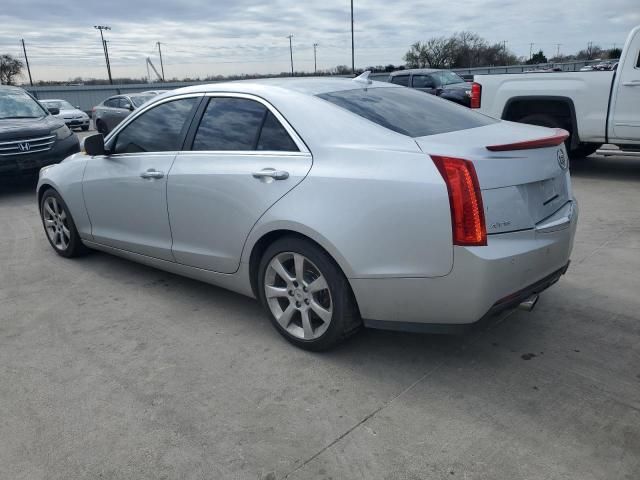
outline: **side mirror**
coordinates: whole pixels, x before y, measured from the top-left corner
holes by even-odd
[[[106,154],[103,135],[100,133],[89,136],[84,139],[83,145],[83,149],[87,154],[91,156],[102,155]]]
[[[60,113],[60,109],[55,107],[49,107],[47,109],[51,115],[58,115]]]
[[[134,106],[130,103],[128,103],[126,104],[122,107],[131,111],[135,110],[134,109]]]
[[[80,110],[80,106],[78,105],[76,105],[75,108],[79,110]]]

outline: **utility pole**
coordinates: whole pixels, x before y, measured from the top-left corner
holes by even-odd
[[[559,59],[560,57],[560,48],[562,45],[561,43],[557,43],[559,44],[555,44],[557,45],[557,49],[556,58]]]
[[[291,34],[286,37],[289,39],[290,48],[290,52],[291,70],[291,76],[294,76],[293,55],[292,57],[292,42],[293,34]]]
[[[318,43],[314,43],[313,45],[314,53],[314,74],[317,73],[317,51],[316,53],[317,48],[319,45]]]
[[[530,55],[529,60],[533,59],[532,58],[532,51],[534,43],[530,43]]]
[[[161,48],[161,42],[158,41],[157,44],[160,60],[162,78],[163,83],[165,80],[165,76],[164,72],[162,55]]]
[[[353,0],[351,0],[351,37],[352,69],[352,73],[355,74],[355,69],[354,48],[354,15]]]
[[[26,50],[24,39],[21,39],[24,55],[29,77],[31,87],[32,86],[33,86],[32,76],[31,74],[30,67],[27,55]]]
[[[103,33],[104,30],[111,30],[110,26],[100,25],[94,25],[94,28],[100,31],[101,38],[108,74],[110,84],[113,84],[108,53],[108,49],[106,41],[104,40]]]

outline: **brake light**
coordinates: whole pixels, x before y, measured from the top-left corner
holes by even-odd
[[[481,99],[482,87],[478,82],[473,82],[471,86],[470,95],[470,108],[480,108],[481,104]]]
[[[440,172],[447,186],[450,206],[453,234],[453,244],[463,246],[487,246],[487,238],[482,198],[475,169],[472,162],[464,159],[431,155],[434,163]]]
[[[506,151],[544,148],[553,146],[557,146],[563,143],[570,135],[566,130],[557,128],[552,136],[531,140],[507,144],[487,146],[485,147],[491,151]]]

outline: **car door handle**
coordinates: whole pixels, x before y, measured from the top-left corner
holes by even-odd
[[[257,172],[253,172],[252,175],[254,178],[263,179],[284,180],[288,178],[290,174],[286,171],[278,170],[271,168],[266,168]]]
[[[164,172],[155,170],[153,169],[149,169],[146,171],[141,173],[139,177],[146,179],[159,179],[164,177]]]
[[[631,80],[633,81],[625,82],[622,84],[625,86],[640,86],[640,80]]]

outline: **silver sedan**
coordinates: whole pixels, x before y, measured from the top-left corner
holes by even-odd
[[[532,307],[540,292],[555,282],[567,270],[576,227],[577,207],[571,188],[563,131],[495,120],[433,96],[391,84],[368,81],[366,76],[355,79],[278,79],[193,86],[163,94],[129,116],[104,139],[100,134],[85,139],[84,151],[41,171],[37,193],[44,229],[54,251],[69,258],[93,248],[259,298],[278,332],[297,346],[315,350],[327,349],[364,327],[434,332],[456,331],[498,311],[522,304]]]

